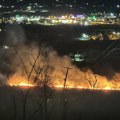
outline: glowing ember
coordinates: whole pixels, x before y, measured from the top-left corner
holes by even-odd
[[[59,88],[63,88],[65,86],[61,85],[57,85],[54,87]]]
[[[71,88],[75,88],[77,87],[70,85],[69,85],[65,86],[66,87],[65,88],[73,89]],[[64,87],[64,86],[62,85],[55,85],[55,88],[64,88]]]
[[[83,90],[81,89],[92,90],[98,90],[109,91],[107,90],[112,91],[114,90],[115,91],[120,91],[120,88],[112,88],[109,86],[104,87],[106,88],[93,88],[87,87],[77,86],[73,86],[69,85],[71,86],[68,85],[64,88],[70,89],[79,89]],[[65,87],[62,85],[56,85],[55,88],[63,88]]]
[[[78,89],[83,89],[85,88],[81,86],[77,86]]]
[[[23,87],[21,86],[26,87],[34,87],[34,85],[25,83],[22,83],[18,84],[9,84],[12,86],[20,86]]]
[[[102,88],[106,90],[110,90],[113,89],[109,86],[107,86],[104,88]]]
[[[23,83],[20,83],[19,86],[26,86],[33,87],[35,85]]]

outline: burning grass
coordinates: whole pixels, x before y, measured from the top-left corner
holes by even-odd
[[[29,82],[28,82],[27,78],[21,75],[15,74],[14,75],[10,77],[8,81],[8,85],[13,86],[27,87],[34,87],[35,85]]]
[[[80,69],[76,67],[76,66],[72,64],[70,58],[67,56],[62,57],[58,56],[56,52],[51,49],[47,48],[43,48],[39,49],[39,48],[35,46],[29,47],[23,45],[23,49],[19,48],[14,55],[14,60],[10,60],[14,63],[9,66],[14,69],[14,73],[16,74],[11,75],[8,80],[8,85],[13,86],[22,86],[26,87],[43,86],[45,85],[50,87],[59,88],[77,89],[81,89],[100,90],[120,90],[120,73],[116,73],[111,79],[111,80],[106,77],[107,76],[102,76],[93,72],[92,70],[88,68],[85,70]]]
[[[74,82],[75,81],[69,81],[69,79],[67,83],[66,81],[66,85],[65,88],[68,89],[79,89],[98,90],[109,91],[107,90],[111,91],[116,90],[114,91],[119,90],[120,90],[119,85],[120,84],[117,80],[117,84],[116,81],[109,81],[105,79],[107,78],[103,77],[101,78],[101,76],[97,77],[101,79],[99,79],[98,78],[98,82],[96,86],[95,88],[94,86],[94,88],[84,81],[86,83],[82,83],[81,86],[79,82],[77,86]],[[31,82],[31,80],[28,82],[27,78],[24,76],[16,74],[15,74],[11,76],[8,81],[8,85],[12,86],[27,87],[32,87],[39,86],[39,84],[38,86],[36,82],[35,84]],[[59,83],[57,79],[56,82],[54,79],[53,83],[50,84],[49,87],[53,87],[57,89],[61,89],[65,87],[64,86],[62,83],[61,85],[59,80]]]

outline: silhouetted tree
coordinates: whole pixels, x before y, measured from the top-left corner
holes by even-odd
[[[84,77],[85,79],[88,83],[93,90],[96,86],[98,81],[97,77],[90,69],[86,68],[83,70]]]

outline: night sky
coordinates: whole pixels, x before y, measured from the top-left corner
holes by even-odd
[[[3,4],[10,4],[23,3],[27,3],[25,4],[31,3],[35,3],[36,2],[41,4],[45,4],[45,3],[49,4],[53,2],[67,3],[72,4],[78,4],[76,5],[80,4],[84,4],[87,3],[91,4],[100,5],[104,4],[107,5],[113,5],[120,4],[120,1],[118,0],[109,0],[111,1],[107,0],[0,0],[0,3]]]
[[[39,5],[43,5],[45,9],[51,10],[55,12],[55,10],[58,14],[59,12],[59,11],[63,13],[63,11],[70,12],[70,13],[74,12],[72,13],[79,12],[77,13],[83,12],[81,13],[97,12],[115,12],[119,13],[120,9],[120,7],[119,8],[116,6],[120,6],[120,1],[120,0],[0,0],[0,5],[5,6],[16,6],[13,8],[18,9],[19,7],[21,8],[25,7],[25,8],[30,5],[34,5],[36,3]],[[67,9],[66,5],[72,5],[72,8],[69,9],[69,6]],[[56,7],[56,5],[61,5],[61,7]],[[1,11],[4,9],[0,8]]]

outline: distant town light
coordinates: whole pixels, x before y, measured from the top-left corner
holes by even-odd
[[[84,25],[87,25],[85,26],[89,25],[87,21],[86,22],[85,20]]]
[[[62,19],[65,19],[65,16],[61,16]]]
[[[6,45],[4,45],[3,47],[4,49],[8,49],[10,48]]]
[[[120,5],[117,5],[117,8],[120,8]]]
[[[114,16],[114,13],[110,13],[111,16]]]

